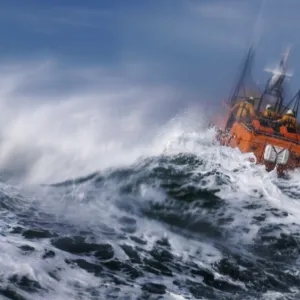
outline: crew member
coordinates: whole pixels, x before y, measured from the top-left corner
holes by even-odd
[[[276,123],[279,123],[287,127],[288,132],[293,133],[297,133],[297,121],[292,110],[288,110],[282,118],[276,121]]]
[[[266,107],[266,108],[263,113],[263,116],[265,119],[274,120],[279,118],[279,116],[274,110],[273,108],[269,103]]]
[[[239,121],[244,121],[246,122],[251,120],[251,117],[253,120],[256,116],[256,114],[253,106],[254,104],[254,99],[253,97],[249,97],[245,102],[236,103],[232,109],[232,113],[233,112],[237,110],[237,112],[235,115],[236,120]]]

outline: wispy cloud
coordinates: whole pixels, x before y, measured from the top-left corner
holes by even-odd
[[[251,11],[249,14],[249,5],[245,2],[237,2],[234,4],[227,1],[217,2],[210,1],[212,2],[206,2],[201,3],[195,2],[189,2],[190,10],[197,14],[200,17],[216,20],[230,22],[242,21],[242,22],[251,20]]]
[[[233,64],[239,63],[239,57],[244,51],[248,41],[250,31],[247,11],[244,5],[239,5],[205,2],[201,4],[189,1],[175,1],[171,9],[165,4],[158,5],[153,3],[134,5],[112,5],[108,8],[104,8],[99,5],[96,9],[69,6],[65,7],[43,7],[33,10],[25,7],[7,10],[4,14],[6,19],[12,18],[22,31],[22,38],[26,40],[22,44],[17,38],[13,45],[13,53],[23,48],[18,55],[24,55],[34,56],[43,51],[74,65],[87,64],[104,67],[108,67],[122,73],[125,67],[132,78],[143,79],[145,83],[162,83],[166,85],[180,87],[183,94],[190,92],[209,96],[216,99],[226,92],[225,86],[231,84],[230,76],[234,76]],[[214,90],[211,86],[214,81],[218,82],[219,88]],[[56,82],[58,89],[63,89],[62,84]]]
[[[47,9],[39,8],[33,9],[25,8],[21,9],[15,8],[14,9],[8,8],[1,9],[0,15],[3,20],[12,21],[19,26],[35,32],[41,32],[47,34],[60,33],[62,29],[66,29],[69,27],[75,29],[83,28],[90,29],[97,29],[101,28],[102,22],[109,17],[110,11],[106,9],[97,9],[93,10],[85,8],[75,8],[71,7],[67,8],[59,7],[53,7]]]
[[[173,1],[171,6],[164,2],[135,2],[126,3],[117,1],[109,5],[100,2],[92,8],[85,4],[75,6],[71,3],[55,7],[50,1],[41,5],[38,1],[36,6],[5,7],[1,10],[3,38],[0,53],[2,57],[8,54],[12,57],[34,57],[43,53],[64,61],[66,66],[70,64],[82,71],[93,72],[93,76],[88,76],[89,80],[82,79],[87,89],[92,87],[101,69],[114,70],[114,74],[126,72],[132,81],[137,80],[146,84],[163,84],[167,86],[176,86],[185,96],[188,91],[192,94],[204,95],[217,101],[229,91],[241,58],[254,35],[255,27],[262,1],[255,0],[251,1],[178,1]],[[276,6],[267,1],[262,16],[263,24],[261,32],[262,40],[259,51],[265,62],[269,55],[277,59],[285,43],[293,38],[297,41],[296,34],[298,18],[296,9],[300,4],[289,2],[285,4],[275,0]],[[63,91],[71,82],[53,80],[49,94],[56,90]],[[26,90],[37,91],[32,84],[28,84]],[[4,28],[10,28],[10,35],[4,34]],[[293,56],[293,62],[297,64],[300,58]],[[80,76],[71,80],[81,81]],[[84,68],[83,65],[95,66]],[[285,28],[282,24],[289,24]]]

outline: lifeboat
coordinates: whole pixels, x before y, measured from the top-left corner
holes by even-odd
[[[223,121],[217,132],[217,140],[221,145],[239,149],[242,153],[253,153],[255,156],[255,164],[264,164],[267,171],[276,170],[279,176],[285,174],[289,171],[300,167],[300,145],[299,124],[295,132],[291,132],[287,127],[281,125],[274,120],[266,119],[262,115],[267,104],[271,104],[278,116],[284,115],[286,111],[292,109],[296,118],[298,114],[298,108],[300,100],[300,90],[286,105],[283,93],[283,86],[285,77],[290,75],[286,72],[287,64],[288,51],[284,53],[279,65],[275,70],[271,70],[272,76],[268,81],[262,92],[256,87],[246,86],[246,76],[250,76],[250,69],[253,59],[253,52],[251,47],[247,55],[238,84],[225,106],[228,111],[227,115],[223,117]],[[242,121],[236,120],[235,113],[232,109],[236,103],[244,101],[250,96],[254,99],[254,109],[257,117]]]

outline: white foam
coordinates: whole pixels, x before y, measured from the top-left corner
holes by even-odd
[[[232,219],[221,226],[228,234],[228,243],[252,243],[261,225],[254,222],[254,217],[262,213],[266,214],[265,224],[285,224],[287,233],[299,229],[300,221],[300,205],[293,195],[300,195],[299,185],[300,171],[292,172],[290,181],[277,179],[274,172],[267,173],[262,166],[253,165],[249,160],[252,154],[242,154],[236,149],[213,145],[214,129],[205,130],[206,117],[193,107],[172,118],[168,116],[157,120],[153,117],[158,111],[168,109],[175,94],[173,90],[164,91],[164,87],[139,87],[126,89],[131,85],[115,77],[116,85],[101,70],[98,74],[108,87],[103,84],[100,88],[92,85],[88,91],[80,88],[63,93],[51,94],[51,99],[43,99],[44,91],[20,93],[19,87],[24,85],[29,75],[33,76],[33,82],[39,82],[53,77],[58,70],[50,64],[42,67],[36,66],[33,71],[9,68],[7,77],[2,77],[3,88],[0,96],[1,124],[0,168],[13,172],[21,172],[22,179],[29,183],[34,183],[63,180],[101,170],[104,178],[102,187],[96,189],[93,182],[82,183],[74,188],[46,188],[42,191],[35,189],[22,204],[24,210],[33,205],[38,209],[53,215],[60,221],[71,224],[76,228],[90,229],[101,242],[106,241],[99,225],[103,223],[120,233],[121,225],[115,220],[121,216],[126,215],[137,220],[137,234],[147,241],[146,249],[150,250],[157,239],[167,237],[174,255],[186,260],[193,256],[195,263],[212,271],[211,264],[220,260],[224,255],[208,240],[199,240],[199,236],[186,237],[180,230],[172,230],[161,221],[155,221],[140,215],[139,208],[164,203],[167,196],[164,190],[160,187],[158,178],[149,184],[142,184],[135,195],[120,195],[119,188],[128,181],[136,180],[135,176],[115,180],[107,178],[108,168],[130,166],[133,162],[137,168],[144,163],[138,158],[161,155],[171,156],[182,153],[195,155],[203,162],[191,172],[195,179],[202,175],[198,183],[190,183],[201,189],[213,192],[224,201],[223,214]],[[0,262],[1,269],[10,274],[15,272],[35,278],[44,286],[50,287],[55,283],[45,272],[51,269],[51,264],[37,256],[47,244],[31,242],[38,252],[26,259],[17,252],[16,245],[25,241],[10,237],[0,239],[0,249],[4,254]],[[78,268],[72,269],[62,262],[69,254],[55,250],[58,254],[53,265],[65,267],[60,273],[61,281],[55,291],[54,299],[63,299],[75,296],[78,291],[73,289],[75,280],[81,287],[98,287],[99,279]],[[183,214],[187,213],[195,220],[205,219],[214,223],[219,215],[210,213],[206,209],[186,206],[186,211],[177,212]],[[290,213],[287,217],[275,216],[266,211],[267,207]],[[14,214],[3,217],[4,226],[9,222],[16,222]],[[185,172],[189,166],[172,164],[174,168]],[[6,193],[16,196],[16,192],[5,186],[0,186]],[[118,249],[114,237],[108,237],[108,241]],[[246,205],[257,204],[257,209],[247,209]],[[172,209],[173,202],[168,200],[167,209]],[[131,206],[128,210],[122,208],[122,200],[124,205]],[[117,256],[123,258],[121,251],[116,250]],[[13,110],[17,102],[23,103]]]
[[[154,86],[130,82],[126,77],[117,76],[106,70],[97,69],[93,70],[63,69],[52,61],[45,63],[6,65],[0,71],[1,84],[0,107],[2,114],[0,122],[0,168],[30,183],[40,183],[58,181],[87,174],[92,172],[114,166],[126,165],[135,162],[138,157],[142,155],[146,156],[159,153],[163,150],[171,133],[167,132],[163,137],[159,137],[162,127],[176,112],[176,104],[180,101],[176,89],[165,86]],[[59,85],[61,79],[72,82],[62,90],[53,90],[53,86]]]

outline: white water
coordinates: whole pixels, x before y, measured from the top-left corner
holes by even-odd
[[[176,97],[175,91],[161,87],[140,86],[133,88],[125,79],[111,78],[104,72],[92,73],[95,83],[86,88],[76,88],[61,92],[48,89],[56,75],[61,78],[67,74],[72,78],[69,71],[62,71],[50,64],[42,66],[7,67],[0,76],[1,80],[0,108],[2,112],[1,124],[0,169],[5,168],[12,173],[21,171],[22,182],[35,183],[58,181],[117,166],[127,166],[138,161],[139,157],[163,154],[170,155],[187,152],[195,154],[206,163],[195,171],[195,175],[215,170],[227,176],[227,181],[219,185],[216,173],[206,177],[206,181],[198,184],[209,190],[220,189],[217,195],[226,202],[225,215],[233,217],[233,222],[224,225],[230,234],[229,242],[245,244],[251,244],[261,226],[253,222],[253,217],[263,212],[267,214],[265,224],[286,224],[289,232],[299,231],[300,219],[300,203],[295,198],[295,194],[300,196],[299,171],[293,172],[291,181],[278,180],[274,173],[266,173],[264,169],[249,162],[249,154],[241,154],[238,150],[212,145],[214,130],[204,130],[205,119],[201,111],[192,107],[173,118],[167,112]],[[55,286],[50,299],[74,298],[80,288],[74,289],[75,282],[81,287],[101,288],[102,281],[80,269],[72,269],[64,263],[64,259],[71,255],[53,248],[57,254],[55,258],[50,260],[41,260],[45,248],[52,249],[48,241],[26,241],[20,236],[9,235],[0,239],[0,248],[3,255],[0,265],[5,278],[13,274],[24,274],[39,281],[41,285],[50,289]],[[24,210],[35,202],[35,206],[55,216],[56,220],[83,229],[89,228],[102,243],[104,238],[99,227],[103,222],[120,233],[121,227],[116,220],[116,216],[132,215],[123,211],[118,205],[127,199],[118,193],[119,182],[107,181],[103,189],[95,191],[91,202],[87,201],[92,187],[91,183],[83,184],[67,196],[61,193],[55,194],[49,189],[35,192],[35,196],[26,198],[20,208]],[[134,215],[138,228],[137,236],[141,236],[148,241],[147,247],[148,251],[157,238],[168,237],[174,254],[187,260],[190,254],[200,258],[195,263],[206,266],[221,259],[223,255],[214,246],[206,242],[191,239],[187,240],[180,232],[171,231],[158,222]],[[164,192],[154,186],[143,185],[136,203],[141,206],[151,202],[165,202]],[[64,268],[59,275],[62,281],[58,284],[45,273],[60,266]],[[2,218],[1,224],[3,228],[18,222],[17,217],[12,213]],[[264,210],[270,206],[289,213],[288,218],[277,217]],[[32,255],[22,255],[17,245],[26,244],[37,248]],[[209,216],[204,209],[192,211],[195,218],[217,218],[217,216]],[[262,204],[262,208],[251,210],[243,208],[250,203]],[[170,290],[170,297],[180,297],[180,290]],[[37,83],[40,89],[33,92],[27,85]],[[109,242],[117,248],[118,241],[112,238]],[[124,260],[124,254],[119,248],[117,255]],[[30,296],[34,299],[44,299],[41,295]],[[75,80],[83,77],[79,71]],[[161,282],[162,278],[153,278],[154,281]],[[5,189],[8,194],[12,195],[11,189]],[[157,112],[161,112],[160,118],[155,117]],[[200,248],[201,256],[197,254]]]
[[[113,75],[110,70],[94,69],[73,69],[58,65],[51,62],[14,65],[5,65],[0,68],[0,108],[1,112],[0,125],[0,169],[12,173],[28,183],[41,183],[57,181],[88,174],[109,167],[133,163],[141,154],[146,156],[160,153],[165,145],[166,139],[169,139],[170,132],[165,136],[161,136],[162,127],[173,117],[181,97],[176,90],[167,86],[152,86],[141,83],[136,83],[125,76]],[[199,116],[194,109],[195,115]]]

